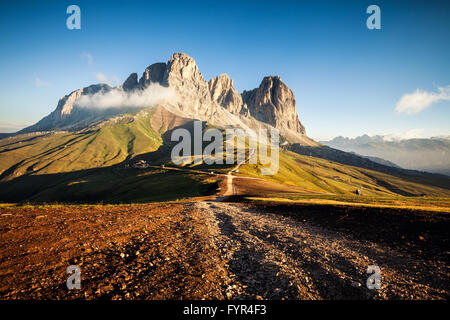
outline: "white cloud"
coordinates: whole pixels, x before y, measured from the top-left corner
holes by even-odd
[[[41,80],[40,78],[36,78],[34,81],[35,86],[39,88],[40,87],[46,87],[51,86],[51,83],[46,81]]]
[[[397,103],[395,110],[398,113],[416,114],[417,113],[437,102],[446,100],[450,100],[450,85],[444,87],[439,87],[437,92],[428,92],[423,90],[417,89],[415,92],[403,95]]]
[[[92,55],[88,53],[84,52],[80,54],[80,57],[83,59],[87,59],[87,61],[89,65],[93,65],[94,63],[94,59]]]
[[[75,104],[80,107],[91,108],[101,108],[99,109],[112,108],[129,107],[142,108],[156,106],[160,104],[175,99],[175,94],[173,89],[159,85],[160,84],[153,83],[144,90],[137,90],[133,92],[127,92],[119,88],[115,88],[107,92],[101,92],[91,95],[85,95],[80,97]]]
[[[120,82],[117,76],[113,76],[111,79],[104,75],[103,73],[99,72],[96,75],[96,79],[101,83],[103,83],[108,84],[112,86],[116,86],[119,85]]]

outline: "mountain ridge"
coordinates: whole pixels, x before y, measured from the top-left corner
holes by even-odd
[[[446,177],[397,168],[377,163],[368,158],[323,146],[308,137],[303,124],[299,121],[294,94],[278,76],[265,76],[258,87],[240,94],[236,90],[232,79],[226,73],[205,81],[193,58],[179,52],[172,56],[167,63],[156,63],[147,67],[140,78],[137,73],[131,73],[121,86],[95,85],[74,91],[61,98],[55,111],[34,125],[0,141],[0,181],[7,188],[14,186],[18,190],[32,182],[29,188],[30,195],[39,193],[44,177],[56,181],[64,181],[65,191],[87,188],[91,197],[96,186],[105,187],[105,181],[116,175],[116,168],[120,177],[128,175],[122,169],[134,161],[145,160],[158,165],[170,162],[170,131],[178,127],[188,128],[196,118],[208,125],[222,129],[233,127],[248,129],[279,129],[281,141],[280,156],[281,162],[280,173],[272,178],[280,183],[323,192],[351,193],[362,185],[373,194],[432,195],[447,194],[450,188],[449,181]],[[107,103],[100,104],[100,109],[77,106],[77,100],[97,101],[99,97],[108,96]],[[171,93],[166,100],[147,100],[147,94],[157,94],[162,91]],[[113,99],[126,99],[137,101],[138,107],[128,104],[121,105]],[[8,199],[14,191],[5,190],[4,199]],[[255,175],[253,167],[241,168]],[[216,172],[224,168],[206,168]],[[53,181],[47,191],[53,190]],[[82,178],[92,175],[91,180]],[[361,177],[354,181],[355,174]]]
[[[317,145],[319,144],[307,136],[304,126],[300,122],[297,114],[294,94],[278,76],[272,76],[264,77],[259,87],[239,94],[234,87],[233,81],[225,73],[206,81],[203,77],[194,59],[186,54],[182,53],[174,53],[166,63],[158,62],[147,67],[139,79],[137,73],[131,73],[121,86],[111,87],[106,84],[96,84],[71,92],[60,99],[55,110],[35,124],[18,131],[19,134],[40,131],[67,130],[77,130],[92,123],[130,112],[132,108],[109,108],[102,110],[91,108],[81,108],[76,105],[80,98],[116,91],[123,92],[130,94],[142,92],[154,84],[173,89],[178,97],[151,107],[162,107],[180,116],[194,118],[205,121],[222,128],[231,126],[245,129],[274,128],[278,129],[282,138],[290,142],[300,143],[306,145]],[[135,109],[145,109],[150,105],[142,105]]]
[[[446,137],[416,138],[408,139],[394,139],[390,136],[380,136],[382,135],[372,136],[364,135],[352,139],[340,136],[328,141],[320,141],[324,145],[347,152],[353,152],[363,156],[372,157],[377,157],[394,163],[406,169],[424,171],[441,174],[450,175],[450,139]]]

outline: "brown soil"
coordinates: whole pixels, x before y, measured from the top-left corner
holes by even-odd
[[[0,207],[0,298],[7,299],[194,299],[442,299],[448,298],[449,286],[448,239],[449,215],[423,212],[415,214],[407,210],[363,209],[326,206],[288,206],[248,203],[228,203],[207,199],[174,203],[113,206]],[[366,286],[368,265],[377,265],[381,268],[382,286],[381,290],[369,290]],[[73,263],[81,267],[81,290],[68,290],[66,268]]]
[[[15,207],[0,209],[0,298],[7,299],[71,299],[75,298],[138,299],[180,299],[184,298],[199,299],[205,297],[219,299],[223,298],[223,291],[221,286],[225,281],[226,271],[217,251],[211,246],[208,225],[199,211],[193,209],[193,203],[179,203],[175,204],[159,204],[108,206]],[[81,268],[82,289],[69,291],[66,286],[67,275],[66,268],[74,264]]]
[[[178,116],[168,111],[165,108],[157,107],[151,119],[151,127],[157,132],[165,131],[170,130],[176,127],[184,125],[192,120]]]
[[[413,212],[409,210],[372,209],[325,206],[307,206],[252,203],[248,204],[201,202],[204,211],[216,216],[219,228],[218,236],[230,259],[230,271],[242,286],[236,290],[236,298],[254,298],[259,296],[270,299],[448,299],[450,289],[448,232],[450,225],[450,216],[444,213],[428,212]],[[365,286],[368,276],[366,272],[368,265],[378,265],[381,270],[381,290],[370,290]]]

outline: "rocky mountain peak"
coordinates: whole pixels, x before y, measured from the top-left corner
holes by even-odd
[[[173,88],[179,97],[178,106],[179,109],[187,114],[193,115],[193,114],[206,116],[211,115],[216,111],[216,104],[212,101],[207,82],[205,80],[199,71],[195,60],[191,57],[183,53],[174,53],[168,62],[163,81],[163,85]]]
[[[209,90],[211,94],[211,98],[223,107],[229,111],[234,114],[239,114],[241,110],[243,102],[241,96],[234,87],[233,82],[226,73],[211,79],[208,84]]]
[[[225,73],[223,73],[218,76],[214,78],[211,79],[210,82],[214,80],[215,82],[219,82],[222,85],[228,87],[233,87],[234,85],[233,80]]]
[[[170,87],[173,91],[173,97],[160,106],[174,113],[183,117],[203,120],[222,127],[234,126],[244,128],[255,128],[264,127],[269,125],[279,129],[281,134],[289,141],[312,145],[317,144],[307,137],[304,128],[298,119],[294,94],[278,76],[268,76],[264,78],[258,88],[239,94],[235,88],[233,82],[227,74],[222,74],[206,82],[199,70],[194,59],[186,54],[182,53],[174,53],[167,63],[154,63],[147,67],[138,82],[138,75],[134,72],[125,80],[121,88],[116,89],[128,92],[145,89],[152,83],[157,83],[165,87]],[[125,107],[112,110],[97,110],[86,108],[74,108],[75,101],[83,95],[88,95],[100,92],[105,92],[114,89],[106,85],[94,85],[73,92],[60,100],[56,110],[36,124],[23,130],[30,132],[35,131],[44,131],[56,129],[74,129],[86,124],[129,111]]]
[[[199,71],[195,60],[191,57],[183,53],[174,53],[167,63],[166,78],[168,85],[176,85],[181,84],[178,82],[182,82],[181,85],[188,81],[199,82],[206,83],[203,77]]]
[[[142,76],[139,81],[139,86],[143,89],[147,87],[151,83],[158,83],[164,86],[174,86],[174,87],[182,85],[186,82],[191,81],[204,80],[199,71],[194,59],[183,53],[174,53],[167,63],[155,63],[146,68]]]
[[[165,77],[166,75],[167,67],[166,63],[155,63],[146,68],[142,76],[139,81],[139,85],[141,89],[145,88],[151,83],[158,83],[162,85],[164,84]]]
[[[197,69],[197,66],[195,61],[194,58],[193,58],[186,54],[181,52],[178,52],[173,54],[170,58],[168,62],[168,65],[176,65],[186,67],[192,67],[193,69]]]
[[[127,91],[132,91],[138,88],[138,77],[137,73],[132,73],[125,81],[122,85],[123,90],[129,92]]]
[[[294,94],[282,80],[279,76],[266,76],[263,79],[259,87],[249,91],[244,91],[242,94],[243,101],[247,106],[251,115],[258,120],[269,124],[277,128],[284,128],[301,134],[305,134],[305,129],[298,119]]]

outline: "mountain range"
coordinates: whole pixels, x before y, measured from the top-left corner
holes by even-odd
[[[364,135],[352,139],[340,136],[328,141],[321,141],[322,144],[348,152],[353,152],[363,156],[380,158],[393,163],[390,165],[397,165],[403,168],[437,173],[450,175],[450,137],[444,136],[440,137],[405,139],[394,139],[388,136],[383,136],[379,135],[373,136]],[[373,158],[372,160],[378,161]]]
[[[175,53],[167,63],[155,63],[146,68],[139,80],[137,73],[132,73],[121,86],[114,88],[106,84],[97,84],[71,92],[60,99],[55,110],[37,123],[22,130],[18,134],[24,133],[63,130],[75,131],[94,123],[135,110],[148,108],[157,105],[177,115],[207,121],[211,124],[221,127],[231,126],[254,129],[276,127],[286,141],[299,143],[306,145],[319,145],[306,135],[305,129],[298,119],[294,94],[278,76],[268,76],[263,79],[259,87],[239,94],[234,87],[233,81],[226,74],[222,74],[206,82],[202,75],[199,71],[194,59],[183,53]],[[119,95],[127,94],[126,99],[132,100],[135,95],[142,97],[149,88],[155,85],[159,87],[172,89],[173,95],[169,98],[148,103],[144,98],[131,107],[93,108],[88,104],[81,108],[77,103],[81,99],[92,96]],[[157,90],[153,90],[153,94],[158,94]]]
[[[450,179],[444,176],[400,168],[389,162],[361,156],[322,145],[307,136],[306,131],[297,114],[294,94],[279,76],[265,76],[257,88],[239,93],[228,75],[222,74],[207,81],[203,78],[194,59],[183,53],[174,53],[167,63],[154,63],[144,70],[140,78],[137,73],[131,73],[121,86],[113,87],[106,84],[95,84],[72,92],[60,98],[54,111],[35,124],[0,140],[0,201],[43,201],[114,202],[167,200],[211,192],[211,176],[200,178],[181,172],[168,174],[164,171],[123,171],[131,163],[144,159],[154,165],[170,164],[171,136],[172,130],[182,127],[191,131],[193,120],[201,120],[207,126],[223,129],[231,127],[244,129],[275,128],[281,133],[280,165],[277,175],[262,177],[258,175],[258,165],[243,164],[239,174],[255,177],[283,186],[282,190],[304,190],[304,192],[350,194],[362,187],[368,195],[430,195],[435,196],[450,195]],[[227,167],[202,165],[203,170],[226,173]]]

